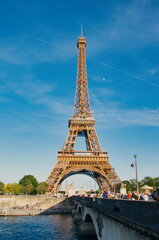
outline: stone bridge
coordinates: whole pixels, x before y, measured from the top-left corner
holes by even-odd
[[[73,197],[75,208],[73,211],[74,219],[77,223],[78,231],[80,235],[91,235],[95,237],[99,240],[138,240],[159,239],[159,203],[152,201],[139,201],[112,199],[93,198],[77,197]]]

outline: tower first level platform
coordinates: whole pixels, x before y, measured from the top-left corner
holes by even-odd
[[[101,191],[102,192],[105,190],[113,190],[114,183],[115,184],[119,184],[120,180],[115,172],[114,168],[112,168],[108,160],[108,157],[107,152],[92,152],[94,153],[87,151],[80,152],[82,151],[77,151],[69,152],[59,151],[58,154],[58,161],[55,166],[53,170],[47,180],[49,184],[50,188],[49,190],[54,194],[58,191],[60,187],[62,182],[68,177],[77,174],[82,173],[80,174],[85,174],[93,178],[97,183],[98,184]]]

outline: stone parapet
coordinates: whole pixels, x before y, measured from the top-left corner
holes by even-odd
[[[58,197],[42,195],[13,195],[9,196],[3,195],[1,196],[0,197],[0,215],[29,215],[44,214],[65,213],[71,212],[73,207],[72,202],[70,198],[62,197]]]

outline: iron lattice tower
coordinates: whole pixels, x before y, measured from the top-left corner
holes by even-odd
[[[107,152],[103,152],[102,148],[99,141],[95,128],[95,121],[92,116],[89,100],[87,79],[86,60],[85,54],[86,40],[83,36],[82,29],[81,27],[81,37],[79,37],[77,44],[79,50],[78,61],[77,77],[75,99],[73,114],[72,118],[69,121],[69,131],[65,142],[62,148],[62,151],[58,151],[58,161],[47,179],[49,186],[49,190],[54,194],[58,191],[62,182],[68,177],[78,173],[82,173],[86,174],[94,179],[98,184],[102,192],[105,190],[112,190],[114,185],[120,183],[120,180],[115,171],[109,163],[108,158]],[[86,144],[87,151],[83,152],[74,150],[76,141],[78,135],[82,135],[85,136]]]

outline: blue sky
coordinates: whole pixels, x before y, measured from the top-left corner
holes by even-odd
[[[1,167],[0,180],[6,183],[18,181],[26,174],[32,174],[40,181],[44,181],[50,173],[57,160],[57,153],[61,148],[66,138],[68,131],[68,119],[72,116],[76,83],[78,49],[77,48],[77,40],[80,35],[80,26],[83,25],[83,31],[87,41],[86,54],[88,83],[91,108],[96,120],[96,129],[103,151],[108,151],[109,160],[122,180],[135,178],[135,170],[130,167],[134,154],[138,154],[138,174],[140,180],[145,176],[157,177],[159,168],[159,59],[159,0],[109,1],[64,1],[38,0],[30,1],[18,0],[12,1],[7,0],[0,3],[0,122],[0,155]],[[84,150],[83,141],[77,145],[76,150]]]

